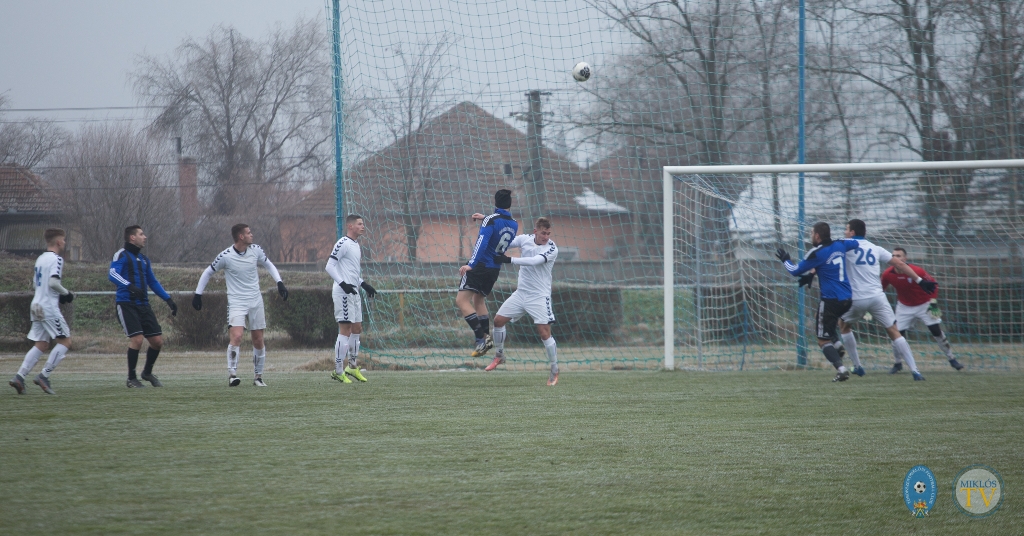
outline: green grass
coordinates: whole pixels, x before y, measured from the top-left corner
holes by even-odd
[[[874,374],[833,385],[829,372],[665,373],[564,372],[557,388],[546,388],[544,373],[373,373],[368,384],[340,385],[323,373],[282,373],[269,376],[270,389],[228,388],[222,378],[165,374],[163,389],[126,390],[119,375],[70,373],[53,375],[57,397],[46,397],[35,385],[21,398],[8,389],[0,402],[0,525],[5,533],[108,533],[581,534],[1020,534],[1024,525],[1024,399],[1020,374],[932,372],[926,382],[911,382],[909,375]],[[971,520],[955,510],[949,490],[957,470],[979,462],[1000,470],[1007,486],[1002,510],[982,520]],[[906,471],[916,464],[928,464],[941,484],[937,504],[928,519],[913,519],[902,502],[901,485]]]

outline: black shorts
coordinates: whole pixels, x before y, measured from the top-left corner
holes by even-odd
[[[836,340],[839,336],[837,329],[837,321],[852,307],[852,300],[842,300],[822,298],[819,303],[818,311],[816,317],[816,335],[818,339]]]
[[[162,330],[151,308],[147,305],[141,306],[126,302],[117,302],[116,306],[118,318],[125,332],[126,336],[131,337],[141,334],[146,338],[162,334]]]
[[[489,295],[500,273],[500,268],[493,268],[480,267],[469,270],[463,277],[458,290],[469,290],[485,296]]]

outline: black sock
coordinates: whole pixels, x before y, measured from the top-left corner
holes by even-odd
[[[837,369],[842,365],[842,359],[839,354],[836,348],[830,343],[822,347],[822,351],[828,361]]]
[[[136,379],[136,369],[140,351],[139,349],[133,349],[129,348],[127,352],[128,368],[129,379]]]
[[[465,320],[469,326],[473,331],[476,338],[479,339],[483,338],[484,336],[482,324],[479,318],[476,313],[473,313],[464,317]]]
[[[489,316],[478,316],[479,319],[482,325],[482,330],[485,335],[490,334],[490,329]]]
[[[149,347],[147,351],[146,360],[143,373],[149,375],[147,374],[152,374],[152,370],[155,362],[160,352],[160,349],[154,349],[153,347]]]

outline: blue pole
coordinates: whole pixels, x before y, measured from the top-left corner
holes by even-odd
[[[799,79],[798,101],[798,164],[805,164],[805,21],[805,0],[800,0],[799,13],[798,75]],[[804,330],[805,308],[805,292],[803,287],[798,287],[797,356],[797,366],[807,366],[807,343]],[[800,172],[798,182],[798,230],[797,247],[798,259],[802,259],[804,254],[805,200],[805,180],[804,173]]]
[[[344,195],[343,172],[343,146],[344,128],[342,92],[342,71],[340,47],[340,13],[339,0],[332,0],[332,50],[334,110],[335,162],[336,170],[335,174],[336,188],[336,219],[337,239],[344,235]]]

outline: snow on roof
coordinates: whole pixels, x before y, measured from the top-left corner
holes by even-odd
[[[626,213],[629,211],[624,207],[608,200],[590,189],[585,187],[582,194],[573,197],[579,206],[585,209],[590,210],[611,213]]]

